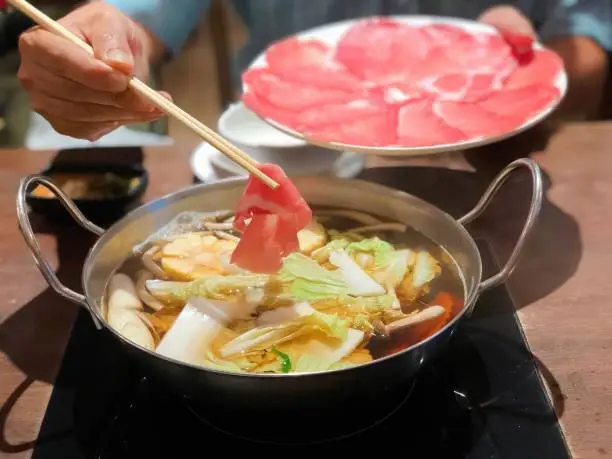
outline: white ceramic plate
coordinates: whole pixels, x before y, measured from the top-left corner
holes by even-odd
[[[343,151],[352,151],[379,155],[400,156],[417,156],[435,154],[478,147],[496,142],[515,135],[539,123],[552,113],[563,99],[567,91],[567,74],[563,71],[558,76],[554,84],[560,90],[560,96],[558,100],[517,128],[500,135],[474,138],[461,142],[420,147],[404,147],[400,146],[382,147],[374,147],[344,144],[335,142],[319,142],[307,138],[300,133],[271,119],[263,118],[266,122],[289,135],[318,146]],[[436,16],[390,16],[390,18],[403,23],[418,26],[438,23],[443,24],[449,24],[463,28],[468,32],[479,33],[498,33],[492,26],[469,20]],[[332,47],[336,46],[340,38],[354,23],[362,21],[363,17],[317,27],[297,34],[296,38],[305,39],[317,39]],[[266,67],[265,51],[252,61],[249,68],[255,68]],[[544,46],[540,43],[535,43],[534,47],[538,49]],[[243,91],[248,91],[247,87],[243,84]]]
[[[247,176],[247,172],[239,166],[234,163],[208,143],[203,142],[193,151],[190,160],[190,165],[194,174],[200,181],[207,182],[214,181],[220,178],[215,170],[215,167],[224,176],[228,175],[233,176]],[[326,167],[322,168],[313,167],[306,170],[284,170],[289,176],[301,175],[330,175],[342,178],[352,178],[356,176],[364,169],[365,161],[363,155],[349,152],[345,152],[338,155],[337,161],[332,165],[331,169]]]
[[[342,153],[337,151],[312,145],[288,135],[270,125],[244,106],[242,101],[229,106],[223,113],[219,119],[218,126],[219,133],[252,158],[261,163],[273,163],[279,165],[287,174],[298,175],[307,175],[318,174],[323,171],[331,171]],[[219,162],[232,163],[227,158],[223,157]]]

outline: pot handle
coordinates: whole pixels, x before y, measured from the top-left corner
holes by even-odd
[[[51,287],[63,297],[88,309],[96,325],[100,327],[99,322],[91,310],[85,296],[63,285],[42,253],[36,237],[32,229],[27,209],[26,199],[28,190],[32,185],[41,184],[50,190],[79,225],[98,236],[102,235],[106,231],[87,219],[72,200],[51,180],[41,175],[29,175],[22,179],[19,185],[16,202],[17,214],[20,231],[30,249],[32,255],[40,272]]]
[[[532,196],[528,214],[519,238],[512,251],[504,267],[496,274],[481,282],[479,286],[479,292],[483,292],[499,285],[507,281],[518,263],[524,245],[532,230],[541,210],[543,197],[543,183],[541,171],[536,162],[531,159],[526,158],[522,158],[514,161],[504,168],[497,176],[489,186],[483,195],[472,210],[457,221],[463,225],[470,223],[480,216],[486,209],[500,188],[505,182],[511,173],[520,168],[524,167],[528,169],[532,178]]]

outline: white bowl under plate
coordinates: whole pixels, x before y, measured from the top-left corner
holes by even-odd
[[[245,106],[242,102],[237,102],[232,104],[223,112],[218,121],[218,125],[219,133],[232,142],[248,148],[291,149],[309,145],[305,141],[286,134],[270,125],[259,117]]]
[[[193,150],[190,160],[190,164],[194,175],[202,182],[209,182],[223,177],[219,177],[214,168],[219,168],[223,175],[229,175],[246,176],[247,172],[239,166],[234,163],[209,144],[204,142]],[[296,171],[295,169],[288,170],[284,169],[288,175],[326,175],[328,174],[342,178],[352,178],[358,175],[364,168],[365,160],[363,154],[348,152],[335,155],[336,161],[329,167],[323,168],[311,167],[305,170]],[[320,172],[315,172],[318,168]]]
[[[258,162],[279,164],[288,175],[310,175],[331,172],[340,157],[340,152],[331,149],[309,144],[302,140],[292,137],[273,127],[244,106],[241,101],[228,107],[219,118],[218,125],[219,133]],[[224,168],[233,167],[231,161],[223,157]],[[221,163],[221,159],[213,161]]]

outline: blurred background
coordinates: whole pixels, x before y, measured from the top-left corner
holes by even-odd
[[[222,109],[237,96],[232,89],[229,67],[230,55],[248,39],[248,32],[230,7],[231,3],[223,0],[213,0],[211,9],[202,19],[182,52],[170,62],[152,72],[150,85],[170,92],[179,105],[208,125],[215,126]],[[32,112],[25,92],[21,88],[15,74],[19,66],[18,35],[32,25],[29,20],[18,13],[0,13],[0,148],[24,146],[31,149],[54,149],[85,146],[83,142],[56,134],[42,117]],[[143,125],[133,125],[107,136],[108,141],[125,145],[144,145],[168,143],[168,135],[187,149],[197,146],[200,142],[197,136],[174,120],[163,119],[159,121]],[[31,2],[53,17],[58,19],[81,2],[73,0],[39,0]],[[612,119],[612,78],[608,78],[608,87],[600,111],[600,119]]]

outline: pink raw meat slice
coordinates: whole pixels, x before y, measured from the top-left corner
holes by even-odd
[[[397,140],[396,130],[397,122],[397,111],[390,109],[372,116],[362,117],[333,125],[321,126],[321,128],[307,132],[307,136],[314,141],[327,142],[334,142],[352,145],[374,147],[378,147],[394,145]]]
[[[377,146],[385,145],[395,141],[395,111],[391,108],[381,99],[377,98],[355,100],[345,104],[338,104],[324,105],[296,111],[281,109],[271,104],[264,98],[259,96],[252,92],[248,92],[242,96],[243,102],[248,108],[262,117],[269,119],[298,132],[308,135],[315,140],[340,142],[364,145]]]
[[[524,63],[517,68],[509,77],[506,82],[505,88],[518,88],[532,85],[537,83],[554,84],[555,78],[563,71],[564,67],[562,59],[553,51],[543,49],[539,49],[534,51],[532,59],[528,63]]]
[[[339,64],[332,59],[332,52],[328,46],[318,40],[303,40],[293,37],[275,43],[268,48],[265,55],[270,71],[285,81],[328,89],[357,90],[362,89],[362,83],[354,76],[349,73]]]
[[[436,46],[448,46],[460,40],[464,40],[471,37],[470,33],[459,27],[449,24],[431,24],[429,25],[422,26],[422,32],[430,38],[432,44]]]
[[[499,135],[512,130],[521,124],[521,118],[517,117],[500,115],[487,111],[480,105],[476,103],[445,101],[438,101],[434,103],[434,112],[449,125],[464,132],[469,138],[484,137]]]
[[[513,55],[519,63],[528,62],[533,56],[533,52],[534,38],[529,35],[515,32],[511,30],[505,30],[497,26],[498,30],[507,44],[511,47]]]
[[[398,143],[405,146],[427,146],[441,144],[449,144],[459,142],[467,138],[465,134],[459,130],[450,126],[442,119],[434,113],[432,106],[432,101],[428,100],[410,102],[400,108],[398,114],[398,122],[397,129]]]
[[[421,27],[415,27],[385,18],[375,18],[368,20],[361,21],[349,28],[339,41],[336,48],[335,59],[342,64],[353,74],[361,79],[380,85],[385,85],[398,82],[405,82],[411,79],[411,69],[424,59],[430,49],[430,43],[427,36],[423,32]]]
[[[420,100],[428,98],[431,98],[431,94],[417,85],[418,84],[396,84],[384,88],[380,88],[382,91],[382,96],[387,104],[392,105],[403,105],[409,101]]]
[[[458,72],[465,71],[483,73],[498,73],[503,72],[509,75],[516,65],[516,61],[508,44],[500,36],[482,33],[463,36],[447,46],[435,48],[428,56],[427,64],[432,74]]]
[[[372,98],[356,100],[343,104],[335,104],[325,105],[296,113],[294,117],[295,124],[299,130],[309,131],[321,129],[338,124],[351,122],[366,118],[380,116],[386,116],[386,113],[392,109],[383,102],[385,101]]]
[[[502,83],[498,74],[492,73],[483,73],[471,74],[467,72],[443,74],[441,76],[423,80],[420,85],[424,90],[435,95],[436,100],[467,101],[475,101],[487,96],[493,91],[502,87]]]
[[[435,102],[434,111],[450,125],[455,127],[472,137],[485,137],[505,134],[518,128],[530,119],[540,113],[552,104],[559,96],[559,91],[554,87],[546,85],[532,85],[532,86],[516,89],[506,89],[492,93],[486,98],[476,103],[441,101]]]
[[[494,87],[499,87],[514,70],[518,64],[511,51],[510,47],[499,37],[489,34],[483,34],[470,36],[466,34],[463,38],[448,46],[434,48],[413,72],[413,78],[421,82],[424,87],[439,78],[454,74],[496,74]]]
[[[293,111],[306,109],[324,104],[349,102],[361,95],[338,89],[328,89],[296,84],[283,81],[277,76],[270,73],[268,69],[257,68],[248,70],[244,73],[242,78],[244,83],[248,84],[248,90],[253,92],[259,97],[263,98],[276,107]]]
[[[522,123],[542,112],[561,96],[557,87],[545,84],[534,84],[534,85],[510,89],[506,89],[496,92],[479,102],[479,105],[490,113],[507,116],[511,116],[517,118]]]
[[[246,107],[262,118],[269,119],[292,129],[296,129],[298,125],[296,118],[296,113],[288,110],[281,109],[271,104],[265,99],[257,95],[253,92],[246,92],[241,98]]]
[[[372,100],[377,100],[388,105],[402,105],[412,100],[417,100],[431,97],[430,93],[419,86],[418,82],[414,82],[412,83],[397,83],[387,86],[377,86],[369,89],[369,98]]]

